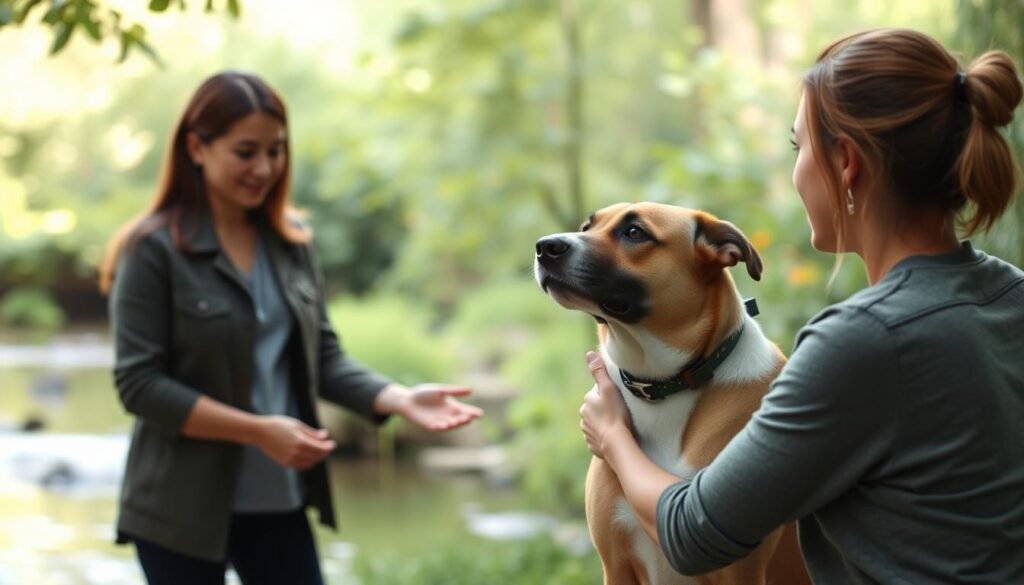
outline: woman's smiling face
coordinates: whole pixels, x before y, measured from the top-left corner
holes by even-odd
[[[287,156],[285,127],[280,121],[262,112],[255,112],[235,122],[227,132],[206,144],[194,140],[191,154],[194,161],[201,166],[207,193],[213,205],[247,209],[255,209],[262,205],[271,190],[281,178],[286,166]]]

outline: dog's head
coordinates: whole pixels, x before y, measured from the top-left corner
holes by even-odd
[[[621,203],[597,211],[583,224],[578,232],[555,234],[541,238],[536,244],[535,277],[541,288],[563,307],[589,313],[600,323],[617,323],[628,326],[641,324],[656,334],[658,329],[674,329],[691,322],[703,311],[718,311],[723,287],[735,287],[725,268],[744,262],[751,277],[759,281],[762,267],[758,253],[739,229],[702,211],[655,203]]]

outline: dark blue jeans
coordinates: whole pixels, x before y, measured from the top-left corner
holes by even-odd
[[[233,514],[231,523],[227,561],[213,562],[175,552],[146,541],[133,538],[141,565],[149,585],[224,585],[227,564],[234,567],[244,585],[323,585],[315,543],[304,510],[283,513]]]

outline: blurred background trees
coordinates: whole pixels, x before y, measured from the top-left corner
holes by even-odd
[[[289,106],[294,202],[310,213],[323,268],[336,299],[331,313],[351,353],[403,381],[443,378],[514,390],[507,412],[483,425],[492,441],[511,441],[518,482],[542,508],[578,513],[587,454],[576,427],[579,400],[590,384],[582,354],[595,344],[589,319],[557,308],[532,283],[533,242],[543,234],[574,229],[593,209],[618,201],[653,200],[707,209],[741,226],[764,256],[765,279],[754,284],[742,270],[733,272],[743,294],[759,298],[762,328],[788,353],[796,329],[817,311],[866,284],[858,261],[845,262],[831,287],[826,286],[835,259],[812,251],[804,213],[789,179],[794,159],[788,141],[802,73],[825,43],[839,35],[874,26],[910,26],[932,34],[970,59],[989,48],[1003,48],[1024,64],[1023,6],[1016,0],[943,0],[816,2],[806,0],[427,0],[274,2],[270,0],[204,1],[0,0],[0,330],[60,331],[70,327],[105,329],[105,301],[95,289],[96,267],[112,231],[143,209],[151,197],[171,128],[187,97],[204,78],[225,67],[253,70],[279,89]],[[1020,203],[979,246],[1020,265],[1024,260],[1024,207]],[[1020,116],[1007,134],[1024,153]]]

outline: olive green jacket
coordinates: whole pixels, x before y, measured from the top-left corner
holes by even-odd
[[[181,428],[198,398],[203,395],[249,412],[256,323],[253,303],[240,275],[220,247],[209,216],[202,217],[182,234],[187,244],[177,249],[165,224],[128,244],[122,254],[109,300],[116,355],[113,377],[124,409],[136,416],[122,487],[117,528],[119,543],[137,537],[185,554],[216,561],[225,559],[230,519],[243,448],[235,443],[195,439],[181,435]],[[323,397],[379,423],[385,418],[373,415],[372,406],[377,393],[389,382],[345,355],[325,313],[322,278],[310,245],[291,245],[266,226],[259,227],[284,299],[297,325],[288,346],[292,374],[290,391],[297,393],[301,420],[317,429],[316,398]],[[307,504],[318,508],[321,522],[335,527],[326,466],[323,462],[304,474]]]

